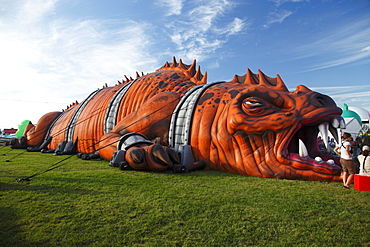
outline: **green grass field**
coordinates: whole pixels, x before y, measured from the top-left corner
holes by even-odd
[[[181,174],[175,174],[170,171],[163,173],[132,171],[123,171],[108,166],[108,162],[102,160],[84,161],[74,156],[54,156],[50,154],[28,153],[23,150],[13,150],[8,147],[0,147],[0,246],[370,246],[370,192],[360,192],[354,189],[344,189],[341,183],[335,183],[258,178],[213,171],[199,171]],[[17,183],[15,179],[24,178],[53,167],[54,163],[62,166],[34,177],[28,182]]]

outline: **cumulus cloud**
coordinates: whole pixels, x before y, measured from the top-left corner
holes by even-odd
[[[128,23],[122,28],[113,29],[108,30],[106,26],[110,25],[109,21],[104,22],[91,20],[78,22],[61,21],[57,20],[30,35],[19,37],[17,33],[12,30],[7,30],[7,32],[0,32],[2,37],[0,43],[1,51],[3,55],[0,59],[2,65],[9,68],[6,73],[9,73],[8,77],[13,78],[17,71],[26,70],[33,70],[33,74],[38,78],[32,78],[32,86],[43,85],[42,88],[51,87],[55,84],[65,84],[69,81],[70,87],[82,86],[91,83],[85,80],[88,78],[96,78],[96,83],[104,84],[108,78],[119,71],[123,73],[135,73],[135,68],[139,67],[144,68],[156,61],[145,55],[145,51],[150,44],[150,39],[146,34],[150,24],[133,22]],[[23,78],[19,83],[24,86],[29,87]],[[46,78],[51,81],[45,81]]]
[[[49,18],[54,12],[55,1],[48,1],[48,5],[42,1],[25,1],[23,5],[15,4],[1,7],[15,14],[9,19],[7,15],[0,17],[0,66],[2,70],[2,93],[0,99],[3,105],[10,105],[2,110],[3,116],[10,116],[17,112],[23,112],[22,117],[35,121],[45,113],[49,111],[62,110],[77,99],[80,103],[91,91],[102,87],[105,83],[112,85],[122,78],[124,74],[134,76],[137,68],[141,68],[145,72],[151,71],[158,66],[157,58],[153,55],[149,55],[148,49],[152,45],[150,36],[151,24],[126,20],[120,21],[112,19],[103,20],[72,20],[57,18]],[[0,127],[16,127],[3,124]],[[20,122],[25,119],[14,120]],[[26,22],[25,17],[30,18]],[[38,10],[33,12],[32,8]]]

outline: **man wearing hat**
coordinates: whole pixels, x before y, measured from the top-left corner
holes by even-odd
[[[362,154],[357,157],[360,164],[360,170],[359,175],[370,176],[370,156],[369,158],[370,147],[366,145],[362,147]]]

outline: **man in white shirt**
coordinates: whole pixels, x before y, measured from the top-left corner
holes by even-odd
[[[370,176],[370,155],[369,157],[370,147],[366,145],[362,147],[362,154],[357,157],[360,164],[360,170],[359,175]]]
[[[356,172],[356,167],[352,159],[351,149],[351,145],[350,140],[352,139],[351,134],[350,134],[346,132],[343,135],[343,142],[337,146],[334,150],[334,152],[341,156],[340,161],[340,162],[342,166],[343,173],[342,171],[343,187],[349,190],[350,186],[350,185],[354,178],[354,176]]]

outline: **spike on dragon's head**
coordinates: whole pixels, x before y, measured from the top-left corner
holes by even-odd
[[[247,69],[246,75],[242,76],[235,75],[231,82],[238,82],[247,85],[252,86],[261,85],[259,86],[273,87],[275,90],[280,91],[284,91],[288,92],[288,90],[283,81],[279,75],[278,74],[276,78],[272,78],[267,76],[260,70],[258,70],[258,74],[256,74],[252,73],[250,69]]]
[[[193,62],[191,65],[187,65],[183,63],[181,58],[178,63],[175,57],[173,57],[172,62],[172,63],[167,62],[159,69],[156,71],[167,70],[174,70],[179,71],[183,73],[190,78],[191,81],[199,85],[206,84],[207,82],[207,72],[204,73],[204,75],[201,73],[200,66],[196,67],[196,62],[195,58]]]

